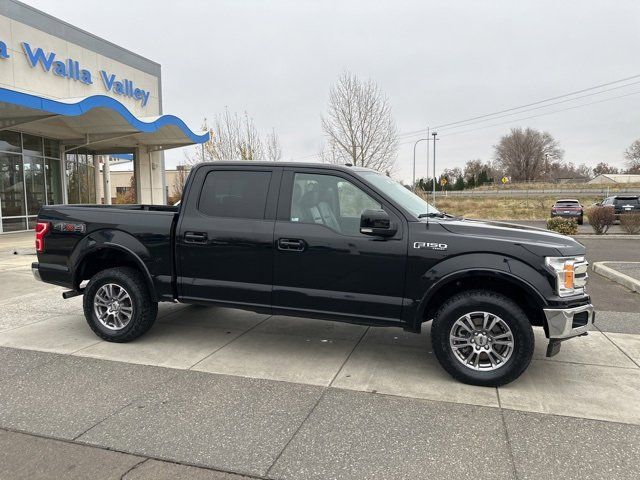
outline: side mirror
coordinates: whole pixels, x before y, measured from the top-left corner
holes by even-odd
[[[391,222],[388,214],[383,210],[379,210],[367,209],[362,213],[360,223],[360,230],[361,234],[384,237],[393,237],[397,232],[397,226]]]

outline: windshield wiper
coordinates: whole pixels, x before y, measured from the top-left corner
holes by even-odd
[[[417,218],[456,218],[454,215],[448,214],[444,212],[428,212],[430,213],[425,213],[419,214]]]

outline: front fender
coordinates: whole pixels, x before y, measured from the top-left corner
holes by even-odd
[[[546,297],[552,292],[550,284],[543,274],[524,262],[513,257],[503,255],[483,253],[467,254],[450,257],[436,264],[421,276],[420,281],[424,287],[421,296],[410,303],[405,320],[411,323],[416,327],[420,325],[428,308],[447,285],[453,285],[456,281],[476,276],[486,278],[487,288],[491,288],[491,279],[493,278],[508,282],[523,290],[542,308],[548,304]]]

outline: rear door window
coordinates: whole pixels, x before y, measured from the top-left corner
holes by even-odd
[[[264,219],[270,180],[272,173],[267,171],[239,171],[215,170],[208,173],[205,179],[198,204],[199,211],[209,216],[218,217],[255,219]]]

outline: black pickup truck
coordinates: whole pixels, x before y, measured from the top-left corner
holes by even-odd
[[[33,263],[33,273],[39,280],[69,288],[62,296],[84,295],[84,314],[92,331],[105,340],[124,343],[142,335],[155,323],[158,301],[221,305],[275,314],[302,316],[381,326],[397,326],[416,333],[430,320],[432,347],[440,363],[455,379],[477,385],[496,386],[515,380],[529,365],[535,347],[532,326],[542,326],[549,341],[547,355],[555,354],[564,339],[586,334],[595,316],[585,289],[587,270],[584,247],[573,239],[547,231],[508,224],[468,220],[444,214],[388,177],[364,168],[297,163],[221,162],[196,165],[189,175],[180,207],[137,205],[126,206],[64,205],[42,207],[35,232],[38,263]]]

